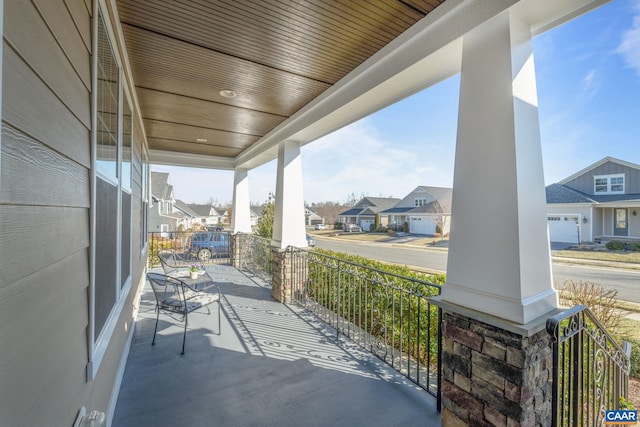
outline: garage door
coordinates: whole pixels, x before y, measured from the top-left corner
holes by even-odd
[[[555,242],[578,243],[578,232],[579,216],[548,216],[548,222],[550,241]]]
[[[436,223],[428,219],[420,217],[409,217],[409,233],[421,234],[434,235],[436,231]]]
[[[360,222],[360,226],[361,226],[363,231],[367,232],[370,231],[370,227],[373,223],[374,225],[374,220],[361,220]]]

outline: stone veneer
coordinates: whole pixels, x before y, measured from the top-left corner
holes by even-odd
[[[230,244],[230,261],[232,266],[236,268],[240,268],[240,263],[241,255],[240,251],[241,247],[241,233],[236,233],[231,235]]]
[[[442,426],[505,426],[512,427],[551,426],[552,392],[552,350],[550,337],[544,328],[530,336],[513,332],[443,309],[442,388]]]
[[[291,253],[286,250],[274,249],[272,251],[272,297],[278,301],[285,303],[291,302]]]
[[[294,297],[299,299],[304,293],[304,286],[308,279],[308,263],[307,254],[305,251],[285,249],[286,250],[272,248],[272,297],[277,300],[283,303],[291,303]]]

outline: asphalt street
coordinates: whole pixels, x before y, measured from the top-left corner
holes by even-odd
[[[382,261],[441,272],[446,272],[448,251],[444,250],[404,247],[400,245],[384,244],[373,242],[349,242],[321,238],[317,240],[317,247],[325,249],[348,253]],[[606,267],[577,265],[554,261],[552,268],[554,280],[561,282],[565,280],[588,281],[601,285],[606,289],[616,290],[618,299],[631,302],[640,303],[640,271]]]

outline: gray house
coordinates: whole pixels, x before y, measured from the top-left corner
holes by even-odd
[[[158,232],[165,233],[178,230],[178,223],[183,217],[182,213],[176,212],[175,206],[176,200],[174,196],[173,186],[169,182],[169,173],[151,172],[151,184],[152,202],[149,206],[149,212],[148,216],[149,220],[149,232]]]
[[[324,224],[324,218],[317,213],[311,209],[307,207],[305,207],[305,225],[309,225]]]
[[[392,208],[381,211],[380,215],[387,219],[388,225],[402,226],[407,223],[410,233],[430,235],[433,235],[439,232],[443,235],[449,234],[450,227],[452,192],[452,188],[423,186],[419,186],[401,200]]]
[[[401,200],[397,198],[365,197],[351,208],[339,214],[340,222],[347,224],[356,224],[362,227],[362,231],[369,231],[371,226],[375,223],[375,218],[378,213],[394,206],[394,205]],[[383,222],[381,217],[381,225],[386,226],[386,217]]]
[[[546,187],[546,197],[548,210],[549,241],[572,243],[617,239],[640,239],[640,165],[610,157],[606,157],[561,181]]]

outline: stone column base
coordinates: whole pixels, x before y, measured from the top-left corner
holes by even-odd
[[[291,292],[290,285],[289,287],[286,279],[287,275],[287,270],[290,269],[290,259],[286,250],[272,248],[272,297],[278,301],[284,303],[290,302]]]
[[[236,268],[240,268],[241,246],[241,237],[240,233],[231,234],[230,245],[230,262],[232,266]]]
[[[551,339],[544,327],[547,316],[527,325],[519,325],[465,308],[441,301],[432,301],[443,309],[442,333],[443,337],[442,354],[442,426],[506,426],[510,427],[551,426],[552,394],[552,354]]]
[[[272,274],[272,297],[278,301],[285,303],[291,303],[295,297],[299,302],[305,292],[305,287],[308,277],[308,269],[307,256],[306,251],[272,248],[272,263],[273,267]]]

